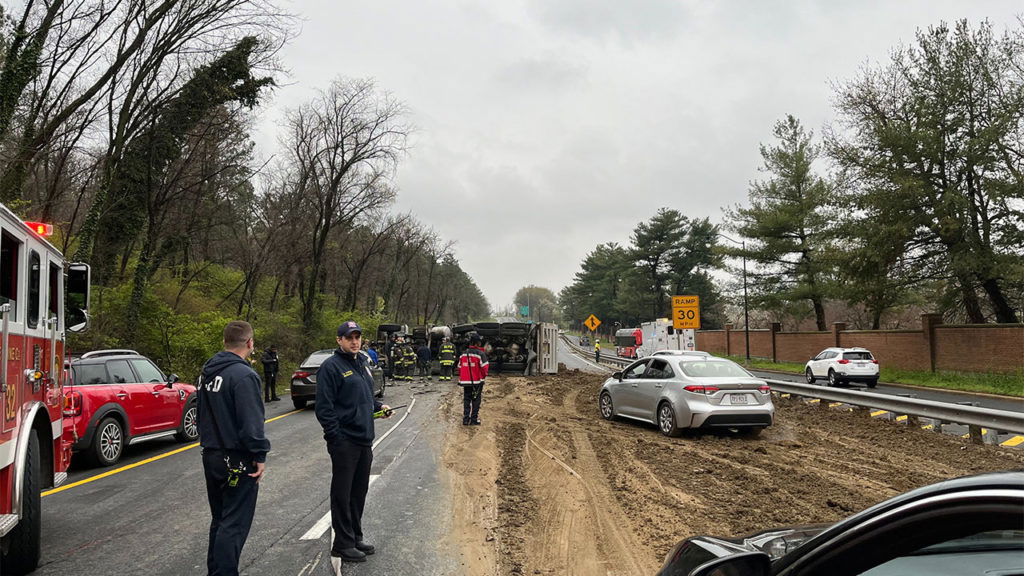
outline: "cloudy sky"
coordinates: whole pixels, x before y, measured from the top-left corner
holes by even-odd
[[[455,245],[456,256],[496,309],[510,304],[517,289],[530,283],[558,291],[571,282],[584,256],[601,242],[628,244],[632,229],[663,206],[721,223],[723,207],[745,202],[749,183],[759,177],[759,143],[771,141],[772,123],[791,113],[817,134],[832,120],[833,83],[853,78],[863,66],[884,63],[895,45],[913,43],[915,31],[943,21],[989,19],[999,31],[1015,24],[1024,7],[1020,0],[738,1],[652,0],[385,0],[294,0],[289,7],[301,17],[301,32],[281,55],[291,77],[267,105],[255,140],[262,156],[274,155],[281,111],[304,101],[337,77],[368,78],[406,104],[416,131],[411,152],[399,167],[397,211],[409,211]]]

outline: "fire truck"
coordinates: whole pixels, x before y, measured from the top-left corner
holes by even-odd
[[[637,349],[643,342],[643,331],[639,328],[622,328],[615,332],[616,355],[623,358],[637,358]]]
[[[58,249],[46,240],[52,228],[45,224],[25,222],[0,203],[0,315],[2,322],[0,346],[3,368],[0,372],[0,574],[24,574],[35,570],[40,556],[41,516],[41,494],[44,489],[56,487],[66,480],[72,447],[62,441],[63,387],[68,376],[64,368],[65,340],[67,333],[84,331],[88,324],[89,266],[67,263]]]
[[[651,356],[656,351],[669,349],[688,350],[695,350],[695,331],[691,329],[674,330],[670,319],[664,318],[642,323],[640,329],[642,333],[641,341],[636,351],[639,357]]]

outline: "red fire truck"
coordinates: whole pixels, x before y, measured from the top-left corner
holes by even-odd
[[[66,333],[83,331],[88,324],[89,266],[82,264],[67,264],[59,250],[45,239],[51,229],[49,225],[24,222],[5,206],[0,205],[0,315],[2,319],[0,352],[4,367],[0,372],[0,574],[24,574],[35,570],[40,556],[41,515],[41,494],[44,489],[58,486],[66,480],[71,447],[62,442],[63,387],[68,374],[63,370]]]
[[[643,342],[643,334],[641,328],[624,328],[616,331],[615,335],[616,353],[619,357],[628,358],[637,358],[637,349]]]

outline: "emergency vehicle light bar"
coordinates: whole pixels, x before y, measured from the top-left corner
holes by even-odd
[[[52,235],[52,225],[50,224],[39,222],[24,222],[28,227],[39,236],[48,237]]]

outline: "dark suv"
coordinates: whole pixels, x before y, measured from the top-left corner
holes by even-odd
[[[316,378],[317,372],[322,363],[334,353],[335,349],[328,349],[314,352],[302,362],[292,376],[290,386],[290,394],[295,408],[300,409],[304,408],[309,401],[315,401],[316,393]],[[382,369],[373,363],[366,352],[360,351],[366,360],[372,374],[374,385],[374,395],[379,398],[384,398],[384,374]]]
[[[192,442],[198,439],[197,415],[195,389],[193,385],[179,382],[176,374],[167,376],[148,358],[132,350],[99,350],[84,354],[70,363],[70,384],[64,388],[63,434],[71,442],[74,451],[86,453],[97,465],[110,466],[119,460],[126,445],[173,435],[181,442]]]

